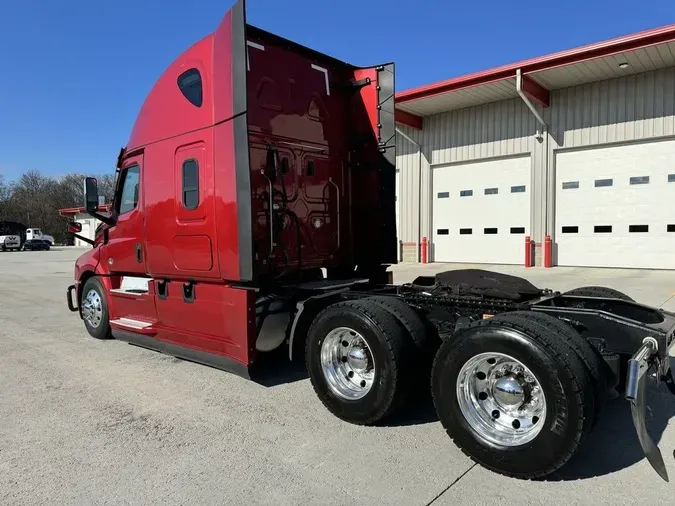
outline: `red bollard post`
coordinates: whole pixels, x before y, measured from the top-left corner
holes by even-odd
[[[532,242],[530,236],[526,236],[525,239],[525,267],[528,268],[532,266],[531,260],[532,248]]]
[[[428,263],[428,241],[426,237],[422,237],[421,248],[421,263],[425,264]]]
[[[545,238],[544,249],[544,268],[548,268],[552,267],[552,243],[551,238],[548,234]]]

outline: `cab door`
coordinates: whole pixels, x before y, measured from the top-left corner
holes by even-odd
[[[101,249],[101,260],[111,273],[128,274],[138,274],[142,275],[146,273],[146,266],[143,235],[143,195],[142,186],[143,154],[127,159],[120,171],[114,206],[117,221],[115,225],[109,229],[108,242]]]

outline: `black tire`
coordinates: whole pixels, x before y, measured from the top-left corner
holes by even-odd
[[[403,328],[390,313],[372,301],[360,300],[340,302],[329,306],[315,318],[310,327],[306,343],[306,364],[311,383],[319,399],[330,412],[342,420],[359,425],[372,425],[392,415],[405,401],[410,391],[411,360],[408,341]],[[371,351],[376,365],[374,380],[371,388],[366,395],[359,399],[345,399],[335,394],[329,386],[321,365],[321,351],[323,343],[329,332],[338,327],[347,327],[359,333],[366,341]]]
[[[420,317],[413,309],[404,302],[394,297],[384,296],[372,296],[364,300],[371,301],[384,309],[394,316],[404,327],[412,339],[412,342],[419,351],[424,354],[435,351],[433,344],[433,336]]]
[[[80,307],[83,307],[84,300],[88,293],[92,290],[96,291],[101,301],[101,305],[102,315],[100,324],[95,328],[87,319],[84,320],[85,328],[91,336],[97,339],[111,339],[112,335],[109,320],[109,312],[105,290],[99,279],[96,277],[90,277],[85,283],[81,292],[80,303]]]
[[[502,313],[495,316],[496,319],[505,319],[509,320],[516,319],[534,322],[560,335],[574,351],[581,360],[592,378],[594,390],[594,404],[593,408],[594,416],[592,426],[595,427],[608,396],[608,376],[607,365],[598,351],[570,325],[555,317],[532,311],[518,311],[509,313]]]
[[[600,297],[615,298],[631,302],[635,302],[633,298],[615,289],[601,286],[584,286],[586,287],[581,287],[565,292],[566,295],[573,295],[593,297]]]
[[[425,324],[421,317],[411,307],[401,300],[394,297],[382,296],[373,296],[366,299],[380,306],[397,319],[398,323],[402,326],[411,345],[411,356],[414,363],[410,365],[414,369],[412,381],[416,392],[425,392],[419,398],[428,398],[429,390],[429,379],[434,357],[440,343],[436,330],[430,323]]]
[[[546,476],[562,467],[576,452],[591,429],[594,416],[595,395],[593,381],[588,370],[568,341],[566,334],[553,325],[545,325],[517,314],[508,314],[501,317],[474,322],[451,339],[443,343],[435,359],[432,374],[432,393],[435,407],[445,430],[463,452],[479,464],[500,474],[523,479],[529,479]],[[481,436],[469,425],[460,408],[457,395],[457,379],[462,367],[470,358],[485,352],[504,353],[521,362],[535,375],[546,398],[546,417],[536,423],[544,424],[533,440],[517,446],[493,443]]]

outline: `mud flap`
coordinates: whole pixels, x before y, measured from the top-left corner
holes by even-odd
[[[626,389],[626,397],[631,403],[632,420],[636,430],[640,444],[648,461],[661,478],[668,482],[669,478],[661,452],[658,447],[648,433],[646,425],[647,384],[648,378],[647,372],[651,369],[650,365],[656,352],[655,340],[647,338],[642,346],[628,362],[628,367]]]

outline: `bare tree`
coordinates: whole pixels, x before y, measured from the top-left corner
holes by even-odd
[[[83,185],[85,174],[72,173],[60,178],[45,175],[35,170],[30,170],[20,176],[18,180],[10,184],[0,174],[0,221],[15,221],[24,224],[28,227],[36,227],[53,236],[57,242],[62,242],[66,236],[65,223],[66,219],[59,215],[58,209],[80,207],[84,206]],[[97,177],[99,184],[99,194],[104,196],[106,204],[111,202],[114,192],[115,174],[107,174]]]

